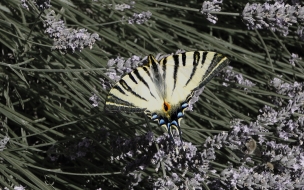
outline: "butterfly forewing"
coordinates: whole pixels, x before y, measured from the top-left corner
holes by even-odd
[[[184,101],[190,95],[192,91],[203,86],[221,69],[228,64],[228,59],[224,56],[215,52],[201,51],[196,51],[194,52],[188,52],[176,55],[166,57],[160,61],[161,67],[163,68],[165,75],[164,79],[166,86],[166,98],[170,103],[174,105]]]
[[[106,109],[114,111],[116,110],[134,112],[138,112],[143,111],[147,109],[157,109],[153,107],[160,107],[161,99],[157,85],[155,83],[155,79],[154,74],[157,68],[152,69],[154,65],[149,63],[147,66],[138,67],[133,71],[123,77],[120,81],[116,83],[110,91],[107,98],[106,105]],[[159,67],[159,65],[156,61],[157,65],[155,66]]]

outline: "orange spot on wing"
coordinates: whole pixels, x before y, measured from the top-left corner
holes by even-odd
[[[171,106],[168,102],[164,101],[163,108],[165,112],[168,112],[170,110]]]

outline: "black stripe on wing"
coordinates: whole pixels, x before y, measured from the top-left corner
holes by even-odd
[[[193,68],[190,76],[188,80],[185,85],[189,85],[188,84],[192,79],[196,71],[198,65],[199,59],[200,61],[200,56],[199,52],[195,51],[193,54]],[[203,55],[204,57],[204,54]]]
[[[151,79],[152,81],[153,79],[151,77],[151,75],[148,68],[147,67],[143,67],[143,69]]]
[[[126,93],[117,85],[116,85],[112,88],[118,90],[119,92],[125,95]]]
[[[153,80],[152,81],[156,84],[160,84],[163,79],[163,75],[162,77],[160,70],[159,69],[159,64],[156,60],[152,55],[149,55],[148,59],[149,61],[149,65],[152,71],[151,71],[153,76]]]
[[[136,106],[135,106],[129,102],[122,99],[118,97],[113,94],[110,94],[106,103],[105,109],[111,111],[125,111],[140,112],[144,110],[143,108],[139,108]]]
[[[130,73],[128,73],[129,78],[136,84],[138,84],[138,83],[134,77],[133,78],[132,72]]]
[[[150,55],[149,54],[148,59],[149,63],[153,71],[153,73],[158,73],[159,72],[158,68],[158,64],[159,63],[155,62],[155,60],[154,56]]]
[[[202,87],[203,86],[211,80],[218,72],[219,71],[223,68],[228,65],[229,61],[227,57],[221,54],[215,53],[211,61],[211,63],[204,75],[202,80],[198,88]],[[202,61],[201,63],[203,64],[204,62]]]
[[[174,65],[174,71],[173,76],[174,82],[172,92],[173,94],[174,88],[175,90],[177,80],[177,76],[179,65],[179,55],[173,55]]]
[[[166,81],[166,77],[167,63],[167,57],[163,59],[162,62],[163,77],[163,81]]]
[[[147,67],[143,67],[143,69],[149,77],[151,80],[152,82],[153,80],[153,79],[150,73],[148,68]],[[152,93],[150,89],[149,88],[150,94],[150,95],[156,99],[156,98]]]
[[[150,88],[146,81],[144,80],[140,74],[139,75],[138,69],[135,69],[134,72],[135,76],[150,90]]]
[[[131,87],[124,81],[126,80],[121,79],[119,82],[119,83],[122,87],[133,95],[143,100],[147,101],[148,100],[138,94],[131,89],[133,88],[129,88]]]
[[[181,54],[182,56],[182,62],[183,66],[186,66],[186,53],[185,52]]]
[[[205,73],[206,74],[208,75],[209,73],[213,75],[216,73],[212,72],[214,73],[211,73],[214,68],[216,67],[219,62],[218,61],[218,55],[220,54],[215,53],[208,68]],[[201,62],[202,66],[205,62],[205,60],[202,60]],[[204,77],[205,79],[205,76]]]

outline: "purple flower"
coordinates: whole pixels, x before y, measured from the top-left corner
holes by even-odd
[[[0,151],[3,151],[6,147],[6,145],[10,139],[8,136],[4,136],[4,138],[0,140]]]
[[[14,190],[25,190],[26,188],[21,185],[19,186],[14,186]]]
[[[213,0],[212,2],[210,1],[204,1],[202,7],[200,11],[207,19],[210,22],[214,24],[216,24],[216,21],[217,23],[218,18],[210,13],[211,12],[220,12],[221,10],[221,9],[220,5],[222,4],[222,0]]]
[[[200,94],[203,92],[205,86],[202,87],[202,88],[195,90],[193,95],[189,102],[188,109],[187,107],[186,111],[193,111],[193,107],[194,103],[198,101],[199,99]]]
[[[299,58],[298,54],[296,54],[292,53],[291,57],[289,59],[290,64],[295,67],[295,63],[298,59],[302,59],[300,58]]]
[[[26,9],[29,10],[29,7],[27,3],[27,0],[21,0],[21,6]]]
[[[115,10],[124,11],[126,9],[130,9],[134,7],[135,1],[131,1],[130,4],[124,4],[126,3],[120,4],[115,4],[115,9],[114,7]],[[112,4],[108,5],[111,6],[112,6]]]
[[[242,74],[238,73],[236,73],[233,71],[233,67],[229,66],[226,66],[221,72],[225,81],[230,82],[234,82],[244,86],[251,87],[255,86],[257,84],[255,84],[249,80],[248,79],[244,79]],[[223,84],[224,86],[228,86],[230,85],[224,82]],[[248,88],[244,87],[244,90],[246,91],[250,90]]]
[[[73,53],[76,50],[82,51],[81,50],[86,47],[92,48],[93,44],[97,41],[95,40],[100,40],[100,39],[97,33],[92,33],[94,34],[88,33],[86,29],[81,29],[77,30],[70,28],[66,28],[65,24],[62,20],[58,20],[55,14],[54,15],[54,11],[50,11],[46,16],[46,20],[44,21],[45,33],[48,33],[53,39],[53,43],[52,50],[56,49],[65,52],[68,50],[72,50]]]
[[[88,99],[94,102],[92,104],[93,107],[97,107],[100,101],[100,98],[95,94],[94,94]]]
[[[147,21],[151,18],[152,14],[150,11],[145,11],[147,12],[135,13],[134,13],[132,17],[129,17],[128,22],[130,24],[142,24]]]
[[[34,4],[41,10],[44,10],[49,8],[52,6],[50,4],[51,0],[36,0],[35,2],[34,0]]]
[[[294,5],[294,6],[282,3],[278,1],[273,4],[265,3],[261,5],[256,3],[251,4],[247,3],[242,13],[243,21],[249,29],[261,29],[268,28],[273,31],[277,31],[284,36],[288,35],[289,30],[289,26],[291,26],[301,21],[304,15],[303,7],[298,4]]]
[[[139,66],[141,66],[143,61],[144,62],[147,58],[147,57],[142,58],[135,55],[134,55],[130,58],[126,59],[122,57],[118,57],[114,59],[110,59],[107,64],[108,68],[106,73],[105,74],[110,78],[116,82],[118,82],[121,78],[121,77],[127,73],[129,73]]]

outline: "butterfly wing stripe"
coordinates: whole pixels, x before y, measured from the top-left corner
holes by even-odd
[[[179,55],[173,55],[174,65],[174,71],[173,76],[174,82],[172,92],[173,93],[176,86],[177,79],[177,75],[179,66]]]
[[[183,66],[186,66],[186,53],[182,53],[181,56],[182,54],[182,62]]]
[[[165,78],[166,74],[166,67],[167,61],[167,57],[161,60],[162,68],[162,69],[164,73],[164,82],[165,80],[166,76]]]
[[[147,95],[147,92],[150,92],[150,95],[155,99],[157,99],[157,95],[152,93],[153,92],[155,91],[155,85],[153,83],[151,75],[149,71],[145,65],[144,67],[140,67],[136,69],[136,73],[134,69],[134,71],[135,77],[133,77],[135,81],[136,79],[134,78],[136,78],[141,82],[142,82],[147,89],[148,90],[142,90],[136,89],[138,90],[137,93],[131,88],[130,90],[134,91],[136,94],[142,97],[146,97]],[[147,101],[148,101],[147,98],[144,99]],[[129,83],[129,81],[126,82]]]
[[[143,67],[143,69],[149,77],[152,82],[153,80],[153,79],[147,67]],[[153,93],[152,93],[150,88],[149,87],[150,95],[155,99],[157,99]],[[149,85],[148,84],[148,86],[149,86]]]
[[[138,84],[134,77],[133,78],[132,72],[128,74],[129,78],[136,84]]]
[[[132,109],[139,109],[143,110],[147,108],[147,106],[148,98],[139,97],[126,90],[124,93],[122,93],[115,88],[113,87],[109,93],[106,103],[106,109],[109,110],[116,110],[131,111],[135,111]],[[119,86],[122,84],[118,83],[114,86]],[[118,88],[122,88],[124,87],[120,87]]]
[[[209,73],[208,74],[208,69],[210,69],[210,66],[212,62],[214,59],[214,52],[203,52],[202,55],[203,58],[202,59],[200,67],[200,70],[202,70],[201,73],[198,73],[201,75],[201,79],[207,78],[205,77],[207,72],[207,76]]]
[[[161,67],[163,72],[163,76],[164,90],[163,88],[164,94],[164,99],[169,99],[169,95],[170,96],[174,95],[172,94],[174,90],[174,83],[176,83],[175,79],[174,78],[174,69],[175,65],[174,61],[173,56],[168,56],[168,57],[160,61]]]
[[[145,110],[145,108],[139,108],[136,106],[130,106],[125,104],[121,104],[110,102],[109,101],[106,105],[106,110],[115,111],[128,111],[137,112],[141,112]]]
[[[204,80],[212,75],[213,76],[215,74],[214,71],[217,67],[219,63],[220,65],[220,62],[218,62],[218,55],[220,54],[215,53],[213,56],[213,57],[210,62],[204,61],[202,59],[202,63],[200,64],[204,65],[205,63],[207,68],[205,73],[202,78],[202,81],[204,81]],[[208,75],[205,75],[206,74]]]
[[[120,93],[125,94],[125,92],[117,85],[116,85],[112,88],[118,90]]]
[[[136,69],[134,71],[135,76],[150,90],[149,85],[147,83],[142,77],[139,73],[139,71],[140,70]]]
[[[212,76],[214,76],[214,71],[221,69],[217,65],[222,63],[218,63],[218,61],[216,57],[216,53],[214,52],[208,52],[204,51],[206,52],[201,52],[202,54],[202,59],[200,63],[201,63],[194,75],[192,77],[195,82],[192,82],[191,86],[189,86],[189,89],[194,90],[200,88],[206,84],[207,82],[211,80]]]
[[[145,108],[140,108],[131,104],[131,103],[122,99],[118,97],[113,94],[109,95],[107,100],[106,103],[106,107],[104,107],[108,110],[114,111],[117,110],[124,111],[128,111],[139,112],[143,110]]]
[[[207,75],[203,78],[201,83],[198,88],[203,86],[211,80],[213,76],[218,72],[215,71],[218,71],[222,69],[223,68],[228,65],[229,61],[227,57],[223,56],[224,55],[217,54],[214,58],[210,67],[207,73]]]
[[[112,94],[113,95],[109,95],[111,96],[107,98],[109,98],[107,102],[106,101],[106,105],[127,105],[131,106],[130,102],[124,100]]]
[[[200,60],[200,56],[199,52],[195,51],[193,54],[193,66],[192,71],[188,80],[185,85],[185,86],[188,85],[188,84],[192,79],[196,71],[198,64],[199,58]]]
[[[159,63],[157,61],[154,57],[155,56],[149,55],[149,65],[151,69],[152,74],[151,78],[153,76],[152,82],[153,80],[154,84],[158,85],[162,84],[163,80],[163,73],[160,69],[159,67]]]
[[[147,101],[148,100],[143,97],[139,95],[135,92],[130,87],[126,82],[124,79],[121,79],[119,82],[122,87],[129,92],[135,96],[143,100]]]
[[[152,81],[151,75],[147,67],[143,67],[143,69],[151,79]]]
[[[151,54],[149,57],[149,63],[151,75],[150,76],[152,82],[154,87],[155,87],[155,91],[157,94],[157,99],[156,96],[154,96],[156,100],[160,98],[159,97],[164,97],[165,91],[165,87],[166,85],[164,79],[165,75],[162,69],[159,64],[159,63]]]

